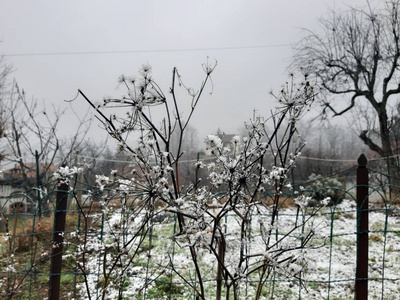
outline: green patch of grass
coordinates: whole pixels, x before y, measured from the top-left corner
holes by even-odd
[[[323,283],[311,281],[310,281],[308,282],[307,283],[307,287],[308,287],[316,291],[320,290],[320,288],[325,286],[325,284]]]
[[[35,300],[39,300],[43,299],[43,295],[40,295],[39,292],[35,291],[31,291],[30,293],[27,289],[27,291],[24,291],[24,293],[20,295],[21,299],[28,299]]]
[[[386,225],[382,222],[375,222],[369,226],[370,231],[383,231],[384,229],[384,225]]]
[[[165,236],[171,236],[173,234],[174,226],[174,222],[170,223],[162,224],[161,226],[157,226],[155,230],[154,231],[158,234],[156,235]]]
[[[49,282],[49,277],[47,276],[39,276],[37,280],[39,284],[43,285],[47,285]]]
[[[68,285],[73,284],[75,280],[75,276],[72,274],[63,274],[60,279],[61,285]]]
[[[133,262],[133,266],[136,267],[146,267],[147,265],[147,263],[148,259],[143,257],[144,258],[140,257],[137,257]]]
[[[385,224],[386,223],[377,221],[370,225],[370,231],[384,232],[385,228]],[[400,236],[400,227],[396,224],[388,224],[386,230],[389,231],[393,232],[396,236]]]
[[[331,221],[332,219],[335,220],[341,219],[340,218],[340,213],[336,212],[332,213],[325,213],[324,216],[328,221]]]
[[[167,276],[160,276],[154,283],[147,291],[146,295],[146,299],[168,299],[169,295],[173,295],[172,299],[183,299],[182,296],[184,295],[185,287],[184,285],[180,284],[171,283],[170,278]],[[139,296],[138,294],[138,299],[143,299],[141,295]]]
[[[139,254],[143,252],[147,252],[155,247],[155,243],[153,240],[150,244],[150,241],[146,240],[148,241],[145,241],[141,244],[140,249],[138,253]]]
[[[342,246],[351,247],[355,245],[356,244],[356,240],[346,239],[342,237],[333,237],[332,241],[332,245],[337,246]]]
[[[343,216],[344,218],[349,219],[356,219],[356,215],[353,213],[344,213]]]
[[[286,285],[278,285],[276,282],[275,284],[274,293],[273,295],[274,299],[288,299],[294,296],[296,294],[290,289],[288,289]]]
[[[74,268],[76,264],[76,260],[74,256],[75,255],[71,255],[65,254],[62,261],[63,267],[65,269],[70,269]]]

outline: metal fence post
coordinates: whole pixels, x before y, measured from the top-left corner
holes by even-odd
[[[62,259],[63,245],[65,226],[66,215],[68,194],[68,186],[65,182],[59,185],[57,193],[56,208],[54,215],[53,243],[51,260],[50,275],[49,299],[54,300],[59,299],[61,273]]]
[[[356,195],[357,203],[357,260],[355,290],[356,296],[356,300],[363,300],[368,299],[368,234],[369,230],[368,217],[368,178],[367,159],[363,153],[358,159],[357,178],[357,197]]]

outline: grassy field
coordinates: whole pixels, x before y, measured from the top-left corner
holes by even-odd
[[[356,214],[354,202],[345,200],[335,208],[326,207],[312,220],[315,233],[312,243],[312,249],[304,249],[292,254],[304,259],[308,263],[301,274],[302,284],[297,279],[289,278],[279,268],[263,285],[262,295],[264,299],[330,299],[353,299],[356,262]],[[125,274],[122,286],[124,299],[195,299],[195,294],[176,273],[171,271],[171,261],[175,269],[194,286],[198,286],[190,254],[183,238],[172,238],[176,232],[176,225],[174,219],[168,218],[161,223],[156,223],[152,229],[151,236],[147,236],[139,249],[139,253]],[[9,230],[16,233],[10,239],[3,233],[0,238],[0,267],[2,271],[0,282],[1,296],[6,297],[5,292],[10,285],[17,289],[14,299],[43,299],[48,294],[53,221],[53,217],[36,219],[33,232],[33,220],[22,216],[17,219],[9,217]],[[399,211],[395,208],[387,214],[380,210],[370,212],[369,257],[370,299],[395,299],[400,291],[397,283],[400,278],[400,224]],[[61,280],[62,299],[72,299],[75,295],[80,299],[87,299],[87,292],[83,276],[77,274],[77,245],[71,243],[66,245]],[[199,249],[198,258],[200,269],[204,277],[204,285],[207,299],[215,299],[216,285],[216,260],[207,249]],[[102,280],[103,254],[101,250],[97,251],[88,249],[87,257],[88,283],[92,296],[99,295],[98,287]],[[88,239],[88,243],[107,245],[112,245],[113,241],[112,229],[119,220],[110,216],[108,220],[102,224],[94,222]],[[281,211],[279,218],[279,230],[278,237],[286,232],[293,224],[296,214],[296,208],[289,206]],[[258,275],[254,273],[241,283],[241,298],[246,299],[253,299]],[[235,242],[238,223],[232,216],[226,219],[228,234],[231,242]],[[249,251],[258,251],[262,248],[259,229],[255,225]],[[67,232],[75,232],[80,221],[76,214],[69,214],[67,221]],[[117,287],[110,284],[107,291],[108,299],[115,299]],[[226,264],[234,264],[234,253],[227,252]],[[122,262],[116,269],[117,273],[125,266]],[[253,224],[257,224],[256,216]],[[103,234],[100,240],[100,230]]]

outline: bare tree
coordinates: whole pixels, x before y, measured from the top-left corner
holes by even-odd
[[[197,174],[197,170],[193,167],[196,163],[199,157],[199,152],[198,133],[195,127],[188,125],[186,129],[183,134],[181,149],[181,161],[179,166],[182,179],[182,184],[187,186],[196,182]],[[171,142],[171,150],[173,153],[177,153],[181,133],[177,130],[175,130],[172,135]]]
[[[8,119],[8,114],[6,109],[5,108],[5,100],[7,96],[8,98],[9,89],[8,91],[9,84],[8,77],[12,69],[10,65],[6,64],[3,57],[1,57],[0,60],[0,139],[4,138],[5,131],[7,119]],[[3,142],[0,149],[0,163],[4,158],[5,156]]]
[[[332,175],[340,172],[342,176],[347,176],[351,174],[346,172],[350,170],[356,160],[356,155],[368,151],[368,147],[359,139],[355,129],[348,130],[352,125],[345,126],[338,124],[333,124],[330,119],[322,123],[308,122],[302,122],[299,126],[299,130],[303,138],[307,140],[307,146],[302,153],[302,155],[296,165],[295,173],[296,184],[303,184],[312,173],[325,176]]]
[[[61,134],[62,130],[60,121],[66,109],[61,109],[41,103],[34,98],[28,99],[24,91],[20,89],[15,79],[10,85],[6,87],[6,92],[2,94],[2,113],[5,117],[3,124],[3,142],[4,156],[3,161],[8,164],[13,166],[13,173],[12,177],[21,189],[36,200],[41,198],[39,190],[48,191],[52,190],[55,184],[51,174],[57,170],[57,166],[72,161],[75,154],[75,149],[83,147],[90,124],[91,120],[88,112],[82,119],[78,118],[77,125],[74,132]],[[47,201],[41,201],[42,204],[39,208],[39,213],[47,211]]]
[[[310,75],[315,76],[320,86],[328,93],[337,97],[322,97],[324,115],[331,113],[335,116],[340,116],[344,115],[360,106],[369,105],[373,114],[367,117],[371,119],[376,119],[377,128],[368,127],[368,119],[364,119],[364,127],[359,133],[360,139],[373,151],[379,154],[379,156],[391,158],[391,177],[395,177],[395,171],[398,167],[394,158],[394,149],[391,135],[392,121],[390,117],[391,110],[395,103],[396,97],[400,92],[400,76],[399,69],[400,47],[400,9],[398,0],[389,0],[383,9],[373,9],[369,6],[363,9],[352,8],[345,12],[333,12],[326,18],[321,20],[321,33],[309,31],[307,36],[301,40],[295,48],[295,64],[303,65],[307,62],[311,67],[302,69]]]
[[[22,175],[25,177],[27,172],[32,170],[28,167],[27,162],[34,159],[37,150],[40,162],[45,165],[43,173],[47,173],[52,165],[56,164],[62,164],[69,159],[74,152],[75,148],[81,145],[87,132],[88,126],[91,120],[82,120],[78,127],[72,136],[69,141],[60,139],[59,126],[60,120],[65,110],[52,106],[51,111],[43,104],[34,99],[28,100],[24,91],[19,88],[17,83],[14,81],[11,91],[9,101],[5,104],[10,116],[10,119],[7,125],[6,137],[8,144],[8,148],[9,154],[7,158],[10,162],[16,162],[21,168]],[[46,185],[44,180],[42,184]],[[29,184],[25,184],[29,187]]]

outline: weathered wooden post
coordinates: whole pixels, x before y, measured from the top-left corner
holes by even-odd
[[[56,209],[54,215],[53,243],[51,260],[50,275],[49,300],[55,300],[59,299],[61,274],[62,258],[64,236],[67,205],[68,193],[68,185],[65,183],[61,183],[58,188],[56,204]]]
[[[367,163],[367,159],[363,153],[358,159],[357,178],[357,197],[356,195],[357,203],[357,259],[355,291],[356,295],[356,300],[363,300],[368,299],[368,242],[369,232],[368,215],[369,211],[368,198],[368,170],[366,167]]]
[[[37,149],[35,152],[36,170],[36,174],[37,192],[37,196],[38,210],[39,218],[43,217],[42,216],[42,208],[41,193],[40,189],[41,189],[40,177],[40,173],[39,156]]]

